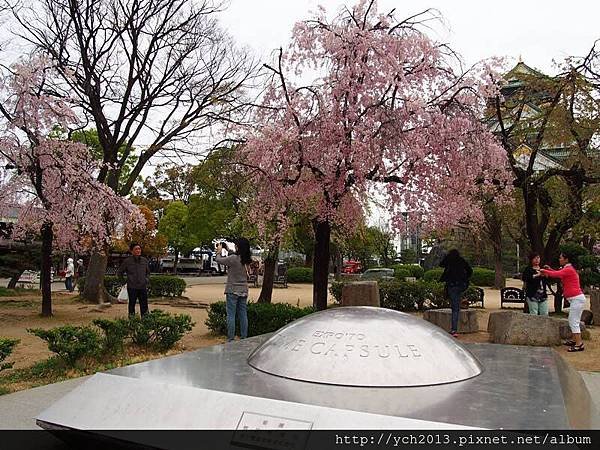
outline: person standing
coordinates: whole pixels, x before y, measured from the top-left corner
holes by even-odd
[[[565,297],[570,304],[568,318],[569,324],[574,339],[564,342],[569,346],[568,352],[573,352],[584,351],[584,344],[581,337],[580,324],[581,317],[585,304],[585,297],[581,288],[580,283],[579,276],[572,263],[575,259],[574,255],[562,252],[559,257],[559,263],[562,268],[558,270],[552,270],[549,266],[545,266],[540,271],[543,276],[553,278],[557,278],[561,280],[563,287],[563,293]]]
[[[73,292],[74,288],[73,279],[75,271],[73,260],[72,258],[68,258],[67,260],[67,264],[65,272],[65,285],[66,289],[70,292]]]
[[[247,280],[248,274],[247,266],[252,263],[249,241],[244,238],[240,238],[235,241],[235,253],[227,256],[222,256],[223,247],[221,243],[216,246],[216,262],[227,267],[227,280],[225,289],[226,301],[227,325],[227,337],[228,341],[233,341],[235,335],[236,315],[238,316],[240,324],[240,335],[241,339],[245,339],[248,334],[247,303],[248,293],[248,284]]]
[[[530,265],[525,268],[522,275],[522,278],[525,283],[525,292],[530,314],[548,316],[547,285],[547,281],[540,271],[540,263],[541,259],[539,254],[532,252],[529,256]]]
[[[446,286],[446,292],[451,302],[452,315],[451,316],[451,327],[450,334],[456,338],[458,329],[458,323],[460,308],[460,303],[462,295],[467,289],[473,272],[471,267],[464,258],[461,257],[457,249],[451,249],[448,253],[442,260],[439,265],[445,269],[439,281],[445,282]]]
[[[122,263],[117,272],[119,279],[124,283],[124,274],[127,274],[128,311],[129,315],[135,315],[135,304],[139,300],[141,317],[148,313],[148,288],[150,272],[147,258],[141,256],[142,252],[142,247],[136,243],[131,243],[129,248],[131,253]]]

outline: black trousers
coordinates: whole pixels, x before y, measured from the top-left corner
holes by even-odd
[[[140,308],[141,315],[143,316],[148,313],[148,298],[147,289],[139,289],[127,288],[128,298],[128,311],[129,315],[134,315],[136,302],[139,300]]]

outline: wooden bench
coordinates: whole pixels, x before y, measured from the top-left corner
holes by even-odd
[[[501,309],[504,309],[506,303],[511,304],[518,304],[523,308],[525,304],[525,295],[523,290],[518,288],[510,287],[505,287],[500,290],[501,300]]]

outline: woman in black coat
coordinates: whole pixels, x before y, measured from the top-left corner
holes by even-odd
[[[451,303],[452,312],[451,321],[451,328],[450,332],[453,336],[457,336],[457,331],[461,297],[463,293],[467,290],[471,276],[473,272],[471,267],[464,258],[462,258],[457,249],[452,249],[443,259],[439,265],[445,269],[440,280],[446,283],[446,291]]]

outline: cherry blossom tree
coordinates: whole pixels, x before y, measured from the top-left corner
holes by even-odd
[[[0,130],[0,185],[1,189],[0,208],[19,206],[19,217],[13,231],[16,238],[29,234],[40,235],[42,240],[42,261],[41,274],[42,296],[42,316],[52,316],[51,293],[51,258],[53,249],[74,250],[80,253],[103,247],[111,240],[117,226],[130,223],[140,226],[144,221],[131,203],[115,194],[111,188],[96,180],[96,173],[100,168],[85,145],[67,140],[58,130],[66,130],[77,122],[77,118],[70,108],[68,101],[46,94],[46,80],[53,74],[42,57],[35,57],[11,66],[11,73],[3,79],[0,101],[0,112],[4,119]]]
[[[295,24],[291,48],[279,51],[276,64],[264,66],[272,72],[271,81],[255,118],[258,126],[247,133],[243,164],[251,169],[257,190],[255,219],[264,222],[274,220],[286,224],[281,212],[291,208],[312,214],[315,237],[313,303],[318,310],[326,307],[329,245],[332,226],[351,231],[373,192],[384,197],[396,228],[404,222],[400,210],[408,210],[412,220],[429,229],[449,227],[466,217],[483,220],[479,204],[470,200],[485,186],[494,186],[510,175],[504,170],[506,158],[496,140],[481,121],[487,100],[497,89],[490,76],[492,69],[488,64],[479,64],[466,71],[458,70],[455,55],[447,46],[436,43],[421,30],[423,22],[432,18],[430,11],[399,21],[392,13],[380,15],[375,1],[362,0],[352,9],[347,9],[333,20],[328,20],[326,12],[322,7],[313,19]],[[318,73],[316,81],[303,86],[293,79],[309,70]]]

